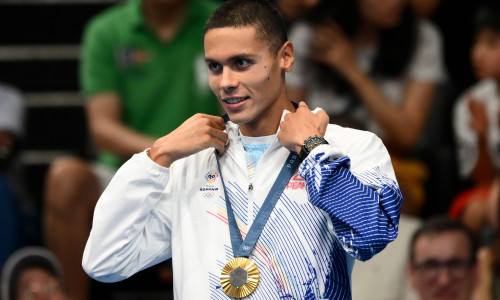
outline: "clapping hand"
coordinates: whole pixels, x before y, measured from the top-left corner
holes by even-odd
[[[467,103],[471,117],[470,121],[469,123],[472,129],[476,132],[477,136],[481,139],[485,139],[487,134],[488,126],[488,118],[485,105],[484,103],[476,100],[476,99],[470,97],[467,99]]]
[[[329,21],[324,24],[315,26],[314,29],[314,35],[312,41],[313,50],[312,53],[312,58],[319,62],[326,64],[336,71],[343,75],[344,75],[352,69],[357,67],[357,63],[354,54],[353,46],[351,42],[340,27],[334,21]]]

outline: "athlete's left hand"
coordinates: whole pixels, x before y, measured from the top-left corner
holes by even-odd
[[[324,110],[320,110],[316,113],[311,112],[305,102],[300,102],[296,112],[285,115],[284,119],[280,124],[280,130],[277,135],[280,143],[289,150],[299,153],[304,142],[308,137],[316,135],[317,136],[324,137],[329,120],[328,116]]]

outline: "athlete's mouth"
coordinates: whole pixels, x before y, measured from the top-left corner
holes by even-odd
[[[236,104],[241,102],[249,98],[248,96],[244,97],[235,97],[227,98],[223,99],[223,101],[229,104]]]

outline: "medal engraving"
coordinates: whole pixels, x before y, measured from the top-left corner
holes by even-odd
[[[252,260],[244,257],[236,257],[225,265],[221,272],[221,278],[220,280],[221,286],[225,293],[230,296],[236,298],[241,298],[246,297],[252,293],[257,287],[260,279],[260,275],[257,267]]]
[[[237,268],[231,271],[229,276],[230,282],[233,286],[240,287],[247,283],[248,279],[248,272],[244,269],[240,267]]]

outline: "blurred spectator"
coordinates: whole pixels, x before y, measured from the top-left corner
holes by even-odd
[[[276,5],[282,14],[284,19],[287,23],[288,28],[294,23],[300,20],[307,16],[314,8],[316,6],[322,1],[320,0],[275,0]]]
[[[184,120],[198,112],[213,114],[220,113],[218,101],[209,88],[203,50],[203,30],[206,20],[219,3],[203,0],[131,0],[111,8],[91,20],[86,27],[83,40],[80,70],[81,88],[87,100],[87,115],[91,134],[99,153],[97,163],[93,164],[76,158],[62,158],[54,162],[48,172],[45,193],[45,232],[48,246],[59,258],[67,278],[69,294],[74,299],[88,299],[90,280],[82,270],[81,263],[84,246],[89,234],[94,206],[101,192],[123,160],[149,147],[156,137],[163,136],[180,125]]]
[[[296,24],[291,30],[290,37],[295,47],[295,66],[288,79],[290,96],[296,101],[304,99],[313,107],[318,106],[326,110],[332,122],[339,125],[372,131],[379,135],[387,146],[393,159],[393,165],[405,199],[404,212],[418,215],[425,198],[424,184],[428,176],[428,167],[421,160],[409,159],[409,155],[415,150],[420,139],[434,100],[438,86],[446,80],[442,56],[442,48],[440,35],[434,26],[428,21],[416,18],[405,0],[380,1],[376,0],[358,0],[356,1],[324,1],[318,5],[309,22]]]
[[[10,86],[4,84],[0,84],[0,227],[2,228],[0,248],[0,269],[9,255],[28,241],[28,222],[24,222],[32,204],[27,194],[23,184],[23,176],[18,154],[19,145],[24,133],[24,117],[25,113],[23,100],[20,92],[16,89]]]
[[[351,275],[352,283],[353,300],[411,300],[418,299],[416,292],[410,287],[407,275],[407,268],[410,240],[414,233],[421,225],[421,220],[411,216],[401,215],[399,222],[398,237],[394,242],[388,244],[386,248],[378,254],[366,262],[356,261]]]
[[[500,241],[498,237],[493,246],[480,249],[478,255],[478,283],[473,293],[472,300],[495,300],[500,299]]]
[[[454,88],[453,93],[456,94],[455,98],[475,81],[470,60],[470,52],[473,41],[474,29],[473,21],[475,12],[482,3],[497,1],[495,0],[478,0],[474,1],[460,0],[410,0],[411,3],[417,14],[433,21],[440,30],[442,34],[443,40],[444,59],[449,79]]]
[[[59,263],[54,255],[46,249],[41,247],[27,247],[19,250],[10,256],[2,271],[1,282],[1,291],[2,299],[7,300],[21,300],[36,299],[59,300],[65,300],[69,299],[66,294],[64,284],[64,277]]]
[[[500,207],[499,203],[500,199],[500,180],[498,177],[494,183],[490,197],[488,201],[487,212],[488,210],[487,219],[494,230],[494,236],[491,242],[480,248],[478,255],[478,283],[473,295],[473,300],[493,300],[500,299],[500,225]]]
[[[411,240],[410,245],[409,277],[412,285],[423,300],[451,299],[458,300],[469,300],[477,281],[477,265],[476,260],[477,244],[473,234],[462,222],[444,217],[436,217],[423,224],[421,228],[416,231]]]
[[[0,162],[0,170],[6,170],[8,167],[15,152],[17,144],[24,132],[24,105],[22,97],[19,91],[12,87],[4,84],[0,84]]]
[[[428,18],[433,15],[441,3],[441,0],[409,0],[409,2],[417,15],[424,18]]]
[[[495,174],[500,171],[500,99],[498,89],[500,81],[500,4],[496,3],[482,6],[477,12],[475,19],[476,38],[471,53],[471,60],[477,77],[479,81],[465,92],[456,103],[453,121],[457,145],[457,160],[461,177],[470,183],[470,187],[456,197],[450,210],[450,215],[455,218],[460,218],[478,234],[484,226],[487,201]]]

